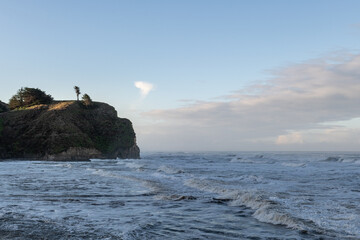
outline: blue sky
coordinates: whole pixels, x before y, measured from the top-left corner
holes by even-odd
[[[297,1],[200,1],[36,1],[0,0],[0,82],[3,87],[0,93],[0,100],[6,101],[21,87],[39,87],[58,99],[75,99],[73,85],[79,85],[83,93],[88,93],[94,100],[107,102],[117,108],[119,116],[130,118],[134,124],[140,147],[146,150],[357,150],[359,145],[358,122],[359,114],[355,114],[358,109],[349,107],[358,100],[350,92],[356,87],[360,78],[356,69],[351,67],[358,64],[360,32],[360,2],[355,0]],[[244,104],[249,102],[249,94],[270,104],[275,96],[287,96],[280,101],[290,102],[303,107],[293,114],[299,114],[304,124],[287,125],[271,115],[259,116],[260,111],[271,109],[267,104],[252,103],[253,109],[243,108]],[[345,82],[346,86],[341,91],[325,95],[323,100],[333,105],[320,105],[316,96],[308,102],[304,100],[306,95],[287,94],[280,88],[297,89],[296,93],[309,91],[309,87],[319,88],[316,93],[321,95],[319,82],[325,85],[338,86],[334,79]],[[135,82],[145,82],[153,86],[144,96],[135,86]],[[271,110],[281,119],[281,115],[292,111],[287,106],[278,105],[281,111]],[[342,104],[329,98],[340,95],[348,100]],[[255,123],[261,124],[266,128],[250,131]],[[310,117],[319,112],[327,112],[316,120]],[[294,74],[307,76],[306,80],[294,78]],[[348,109],[341,117],[334,117],[341,110]],[[300,111],[309,105],[322,107]],[[254,117],[263,118],[268,121],[257,123]],[[228,118],[227,125],[214,124]],[[249,116],[246,121],[238,121],[240,116]],[[309,69],[320,69],[316,74]],[[348,75],[353,76],[353,81],[348,80]],[[349,69],[345,73],[337,69]]]

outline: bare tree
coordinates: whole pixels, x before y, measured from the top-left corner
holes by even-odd
[[[81,94],[80,89],[78,86],[74,86],[74,89],[76,93],[77,97],[77,101],[79,101],[79,95]]]

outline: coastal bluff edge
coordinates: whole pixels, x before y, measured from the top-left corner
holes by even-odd
[[[0,112],[0,159],[48,160],[55,161],[82,161],[92,159],[112,159],[119,158],[123,159],[128,158],[136,159],[140,158],[140,150],[136,143],[136,136],[131,121],[127,119],[118,117],[115,108],[105,103],[95,102],[90,106],[86,106],[79,101],[54,101],[50,104],[42,104],[16,110]]]

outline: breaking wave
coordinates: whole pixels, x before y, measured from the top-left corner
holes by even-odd
[[[269,223],[276,225],[283,225],[290,228],[303,231],[306,230],[306,226],[300,220],[295,218],[291,216],[287,213],[281,210],[281,206],[277,203],[268,199],[261,194],[257,192],[236,190],[232,189],[228,189],[218,186],[212,182],[206,180],[196,179],[190,179],[185,182],[185,185],[204,191],[217,194],[223,199],[227,199],[229,205],[234,206],[245,206],[254,210],[253,216],[257,219],[262,222]]]

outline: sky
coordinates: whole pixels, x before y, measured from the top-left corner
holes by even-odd
[[[138,144],[142,151],[359,151],[360,140],[360,0],[271,0],[192,0],[170,1],[165,0],[137,1],[108,0],[104,1],[84,0],[71,1],[23,0],[0,0],[0,100],[6,102],[22,87],[40,88],[58,100],[77,99],[73,87],[78,85],[82,93],[87,93],[95,101],[106,102],[115,107],[119,116],[130,119],[137,135]]]

